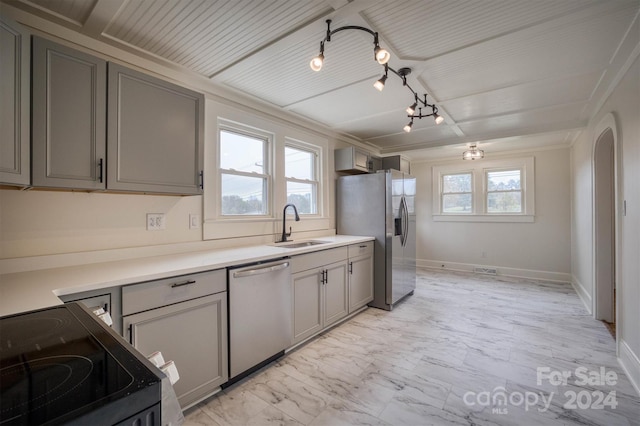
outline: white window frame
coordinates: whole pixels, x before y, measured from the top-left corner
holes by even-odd
[[[509,158],[477,161],[472,164],[462,163],[435,165],[432,169],[432,186],[433,220],[438,221],[467,222],[535,222],[535,180],[534,157],[522,157],[520,158]],[[517,170],[521,170],[521,186],[523,211],[519,213],[487,213],[487,172],[499,170]],[[442,212],[442,175],[473,173],[473,192],[472,196],[473,204],[473,213],[448,213]]]
[[[467,194],[467,192],[444,192],[444,177],[454,175],[471,175],[471,189],[469,193],[471,196],[471,209],[469,212],[461,213],[448,213],[443,212],[443,214],[454,214],[469,215],[475,213],[475,201],[476,195],[474,192],[474,174],[472,170],[468,170],[466,171],[459,171],[452,173],[444,173],[440,174],[439,178],[440,182],[439,189],[439,194],[441,209],[444,204],[443,200],[445,195],[450,194]]]
[[[273,134],[236,123],[230,123],[221,121],[218,126],[217,163],[217,217],[221,220],[237,220],[241,219],[253,220],[263,218],[269,218],[273,217],[273,171],[272,158],[271,151],[274,144],[274,138]],[[232,175],[257,178],[262,178],[264,181],[263,196],[263,203],[265,210],[263,214],[223,214],[222,209],[222,175]],[[221,132],[233,133],[252,138],[259,139],[264,141],[263,148],[263,173],[249,172],[245,172],[232,169],[223,169],[221,166]]]
[[[301,151],[307,152],[312,154],[314,159],[313,164],[313,180],[303,179],[299,179],[292,177],[286,175],[286,157],[285,160],[285,185],[284,189],[285,199],[287,198],[287,186],[288,182],[311,184],[315,187],[315,194],[311,194],[315,199],[316,213],[299,213],[307,217],[321,217],[323,211],[322,198],[322,188],[321,184],[322,180],[321,165],[321,156],[322,148],[318,146],[309,143],[286,137],[285,140],[284,149],[289,148],[295,149]]]
[[[265,243],[274,241],[281,235],[282,213],[286,200],[284,157],[285,140],[303,141],[311,147],[319,147],[318,172],[318,215],[307,215],[300,222],[291,223],[297,239],[309,236],[315,237],[313,233],[331,231],[335,230],[335,219],[332,214],[333,204],[329,192],[332,187],[333,177],[327,160],[330,149],[329,140],[323,135],[282,120],[273,120],[260,114],[217,101],[205,95],[205,136],[204,193],[202,197],[203,213],[202,238],[206,240],[232,241],[236,244]],[[269,138],[266,163],[269,167],[269,186],[266,205],[269,209],[269,215],[262,216],[250,215],[221,215],[221,174],[218,168],[220,164],[220,129]],[[286,214],[293,214],[290,208]]]

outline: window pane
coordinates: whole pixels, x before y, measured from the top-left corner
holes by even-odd
[[[489,193],[487,196],[487,212],[492,213],[522,213],[522,195],[521,191],[511,191],[509,192],[499,192]]]
[[[442,211],[446,213],[472,213],[472,194],[444,194],[442,201]]]
[[[300,214],[317,214],[316,197],[316,184],[292,182],[287,182],[287,202],[295,205]]]
[[[442,176],[443,184],[443,193],[452,193],[467,192],[471,192],[472,178],[472,173],[466,173],[464,174],[456,174],[444,175]]]
[[[507,171],[496,171],[487,173],[487,185],[488,191],[521,190],[521,170],[509,170]]]
[[[222,215],[261,215],[266,214],[265,203],[265,178],[238,176],[236,175],[222,174]]]
[[[315,180],[314,171],[314,153],[297,149],[290,147],[285,147],[285,173],[286,177],[291,177],[299,179]]]
[[[222,130],[220,133],[220,167],[223,169],[233,169],[246,172],[254,172],[264,174],[264,152],[265,140]]]

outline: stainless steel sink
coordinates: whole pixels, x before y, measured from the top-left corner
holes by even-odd
[[[279,247],[292,249],[294,248],[298,248],[311,246],[328,243],[328,241],[310,240],[306,241],[304,241],[288,243],[277,243],[276,246]]]

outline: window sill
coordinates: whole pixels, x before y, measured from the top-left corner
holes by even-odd
[[[483,222],[506,223],[534,223],[535,215],[520,215],[522,214],[514,215],[481,215],[477,214],[461,215],[449,214],[445,215],[439,214],[441,215],[433,215],[433,221],[438,222]]]

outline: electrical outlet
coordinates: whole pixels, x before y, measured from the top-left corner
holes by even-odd
[[[189,229],[199,229],[200,227],[200,215],[194,214],[190,214],[189,217]]]
[[[147,230],[151,231],[154,230],[165,230],[165,213],[147,213]]]

